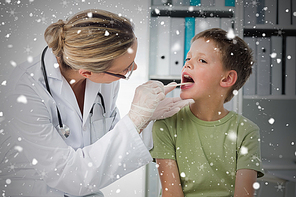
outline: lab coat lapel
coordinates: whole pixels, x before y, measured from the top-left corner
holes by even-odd
[[[47,74],[48,81],[49,83],[50,91],[60,95],[62,86],[62,76],[59,70],[59,65],[57,62],[56,58],[52,52],[53,51],[49,48],[48,48],[45,54],[44,59],[45,66]],[[38,78],[38,81],[42,82],[45,88],[45,82],[42,70],[41,71],[42,64],[40,60],[40,66],[36,68],[36,73],[35,73]]]
[[[48,49],[45,55],[45,64],[48,77],[48,79],[50,87],[55,87],[50,89],[54,96],[55,95],[68,101],[66,102],[71,105],[76,112],[82,121],[82,115],[81,113],[74,93],[70,86],[66,80],[62,75],[59,68],[56,58],[53,53],[51,49]]]
[[[63,81],[61,89],[61,97],[66,99],[68,102],[73,108],[79,116],[82,121],[82,115],[77,102],[76,97],[72,89],[64,77],[63,76]]]
[[[85,97],[84,102],[83,119],[83,126],[84,126],[88,118],[90,111],[97,96],[98,92],[101,92],[101,84],[99,83],[95,83],[87,79],[86,82]]]

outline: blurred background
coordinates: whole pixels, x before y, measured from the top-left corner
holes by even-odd
[[[296,180],[296,88],[296,0],[290,0],[131,0],[49,0],[45,1],[35,0],[0,0],[0,35],[1,39],[0,50],[0,86],[5,86],[8,75],[14,67],[25,61],[32,62],[46,45],[43,34],[48,25],[60,19],[64,20],[75,13],[90,8],[104,9],[129,18],[135,25],[135,32],[138,39],[138,52],[135,60],[138,65],[138,69],[133,74],[129,81],[122,80],[117,104],[122,117],[128,112],[136,87],[150,79],[159,80],[165,83],[172,81],[180,81],[181,69],[192,37],[197,33],[205,29],[216,27],[222,28],[244,38],[254,52],[255,62],[252,75],[243,89],[235,93],[234,99],[226,104],[226,108],[242,114],[256,123],[261,129],[262,162],[266,171],[266,176],[258,180],[258,186],[256,186],[256,196],[269,197],[291,197],[296,196],[295,184]],[[150,197],[159,195],[160,186],[156,166],[152,163],[122,178],[102,190],[106,197],[111,196]],[[179,89],[176,89],[167,96],[179,96]],[[0,118],[4,115],[0,111]]]

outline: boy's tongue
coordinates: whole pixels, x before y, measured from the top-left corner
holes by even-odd
[[[183,79],[183,83],[188,82],[194,83],[194,80],[188,75],[184,75]]]

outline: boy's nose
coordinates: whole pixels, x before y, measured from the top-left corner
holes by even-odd
[[[193,69],[193,66],[188,62],[186,62],[183,68]]]

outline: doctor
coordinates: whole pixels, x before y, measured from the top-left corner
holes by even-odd
[[[161,82],[151,81],[137,87],[131,108],[128,114],[121,119],[116,104],[119,86],[119,79],[128,79],[137,66],[134,60],[136,55],[137,47],[137,40],[134,34],[132,25],[128,19],[103,10],[87,10],[76,14],[66,21],[59,20],[48,27],[45,32],[45,39],[48,45],[34,63],[21,65],[16,68],[7,84],[2,103],[4,120],[1,124],[0,133],[0,186],[2,196],[61,196],[103,196],[100,189],[119,179],[123,176],[152,161],[149,150],[151,143],[144,143],[141,135],[147,134],[149,142],[150,131],[144,129],[150,121],[171,116],[191,101],[165,98],[165,94],[174,88],[166,89]]]

